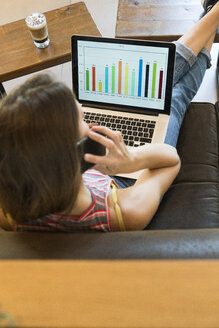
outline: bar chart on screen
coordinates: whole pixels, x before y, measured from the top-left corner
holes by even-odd
[[[99,95],[100,101],[104,101],[110,97],[119,103],[130,104],[137,101],[139,104],[143,102],[147,103],[158,102],[163,106],[165,95],[166,85],[168,49],[164,48],[148,47],[123,44],[111,44],[103,43],[103,44],[92,42],[91,44],[83,42],[78,48],[79,64],[79,79],[80,83],[79,87],[81,94],[87,94],[88,99],[95,94],[96,100]]]

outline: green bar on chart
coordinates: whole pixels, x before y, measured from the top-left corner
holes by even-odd
[[[89,91],[89,70],[86,70],[86,90]]]
[[[125,69],[125,95],[128,95],[128,80],[129,68],[128,64],[126,64]]]
[[[112,93],[115,93],[115,65],[113,65],[112,68]]]
[[[152,82],[152,87],[151,98],[155,98],[155,91],[156,81],[156,77],[157,63],[153,63],[153,67]]]
[[[132,71],[131,87],[131,96],[134,96],[135,86],[135,71]]]
[[[99,81],[99,92],[102,92],[102,83],[103,82]]]

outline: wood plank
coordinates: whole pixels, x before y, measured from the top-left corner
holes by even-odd
[[[1,280],[0,285],[0,312],[7,312],[14,318],[17,328],[43,327],[47,328],[64,327],[93,327],[97,328],[120,327],[177,328],[218,327],[219,319],[218,307],[219,303],[219,261],[91,261],[7,261],[0,261]]]
[[[46,12],[45,14],[47,18],[48,30],[51,43],[47,48],[43,49],[36,48],[32,41],[30,34],[25,24],[25,19],[4,25],[0,26],[0,43],[1,47],[0,58],[0,80],[1,82],[27,74],[46,68],[66,62],[71,59],[71,35],[75,34],[100,35],[100,33],[95,24],[84,2],[80,2],[54,10]]]
[[[172,41],[177,39],[182,35],[198,21],[203,11],[200,0],[173,0],[175,1],[167,0],[119,0],[118,7],[116,30],[116,37],[127,37],[148,39]],[[217,34],[215,41],[219,41],[219,34]]]

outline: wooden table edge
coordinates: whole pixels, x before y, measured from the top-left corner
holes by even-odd
[[[1,78],[1,82],[5,82],[23,76],[33,73],[38,72],[42,70],[68,62],[71,60],[71,54],[66,54],[66,55],[48,60],[43,63],[35,64],[32,66],[27,67],[19,69],[18,69],[15,71],[9,72],[5,74],[2,74]]]

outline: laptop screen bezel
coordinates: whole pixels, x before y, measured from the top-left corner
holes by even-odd
[[[71,39],[72,67],[72,76],[73,90],[77,100],[82,104],[88,107],[95,107],[115,109],[116,110],[133,112],[133,108],[136,113],[147,114],[165,114],[169,115],[170,111],[172,96],[173,79],[174,75],[175,57],[176,47],[174,43],[168,42],[153,41],[130,39],[111,38],[103,37],[99,37],[76,35],[72,35]],[[89,41],[107,43],[116,43],[132,45],[138,45],[145,46],[143,45],[158,47],[164,47],[169,49],[168,54],[167,74],[165,96],[164,109],[153,109],[145,107],[130,106],[110,103],[106,103],[97,101],[90,101],[79,99],[79,92],[78,69],[78,49],[77,45],[79,40],[82,41]]]

